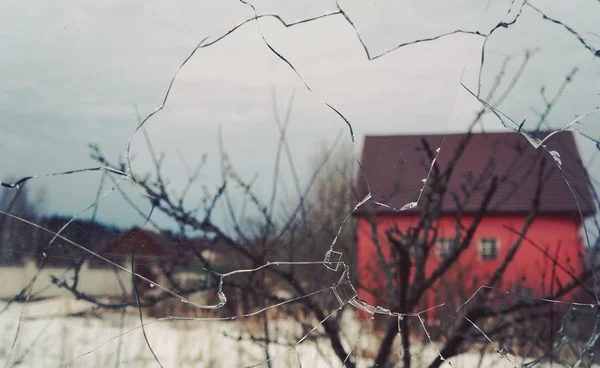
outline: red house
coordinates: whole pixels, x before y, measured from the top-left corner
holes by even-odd
[[[555,134],[545,142],[545,148],[535,149],[521,134],[512,133],[373,136],[365,137],[361,161],[362,171],[358,173],[357,188],[361,199],[370,190],[373,201],[380,204],[360,208],[355,214],[357,222],[357,248],[360,286],[359,297],[372,305],[390,306],[390,296],[386,296],[386,276],[382,266],[393,258],[393,247],[388,240],[386,231],[395,228],[403,233],[424,219],[429,219],[435,231],[423,265],[425,278],[432,274],[461,241],[479,213],[482,217],[466,249],[459,256],[454,264],[422,297],[419,309],[447,302],[454,296],[454,303],[462,303],[476,290],[487,283],[506,257],[531,213],[537,188],[542,188],[537,212],[521,244],[499,283],[495,284],[495,290],[512,290],[542,296],[550,290],[568,282],[582,269],[586,254],[581,231],[582,218],[596,213],[586,173],[582,165],[573,134],[569,131]],[[440,189],[439,175],[451,165],[455,165],[451,175],[442,186],[446,188],[437,208],[428,195]],[[480,210],[493,176],[497,176],[497,187],[485,211]],[[558,167],[558,163],[576,195],[576,202]],[[418,206],[399,211],[406,204],[418,201]],[[438,211],[429,217],[424,211]],[[541,132],[535,136],[545,137],[547,133]],[[379,250],[375,245],[375,238],[380,243]],[[554,151],[555,161],[548,151]],[[434,167],[431,159],[437,156]]]
[[[118,239],[108,244],[100,254],[109,259],[130,269],[133,250],[135,250],[135,271],[140,275],[164,285],[168,287],[168,281],[163,277],[165,272],[181,275],[188,274],[194,274],[203,275],[205,272],[198,257],[200,255],[210,262],[213,268],[226,263],[231,252],[230,246],[219,239],[211,240],[200,238],[195,239],[176,237],[166,234],[134,227],[122,233]],[[138,279],[138,290],[142,293],[150,289],[150,284]],[[186,284],[182,280],[181,285]]]

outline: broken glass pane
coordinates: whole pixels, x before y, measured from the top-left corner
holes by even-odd
[[[566,7],[549,2],[472,2],[401,4],[388,1],[288,2],[252,1],[103,4],[5,4],[0,14],[5,30],[0,42],[7,55],[2,61],[0,163],[0,317],[0,362],[6,366],[257,366],[434,367],[445,366],[592,366],[598,362],[599,317],[598,254],[598,114],[599,36],[594,26],[599,3],[588,0]]]

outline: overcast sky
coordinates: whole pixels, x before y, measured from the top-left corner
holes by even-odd
[[[260,29],[270,44],[291,62],[315,93],[309,92],[293,70],[266,47],[256,22],[249,22],[215,44],[198,50],[178,75],[165,108],[144,125],[157,151],[165,153],[164,172],[174,189],[185,186],[186,172],[181,156],[193,167],[207,154],[207,163],[199,183],[190,193],[190,205],[200,200],[205,185],[212,192],[220,181],[218,132],[221,128],[224,148],[240,175],[249,180],[257,175],[256,188],[261,195],[269,194],[279,132],[273,118],[273,89],[283,116],[291,92],[296,91],[288,134],[290,148],[303,178],[311,169],[310,156],[342,134],[342,140],[351,142],[347,124],[318,99],[331,103],[350,121],[356,138],[355,151],[358,155],[365,134],[443,133],[464,131],[480,104],[461,87],[461,81],[476,92],[484,37],[461,33],[396,49],[375,60],[369,60],[354,29],[341,14],[287,28],[273,18],[261,18]],[[89,2],[62,0],[50,2],[8,1],[0,5],[0,176],[0,180],[95,166],[87,144],[97,144],[111,161],[124,154],[137,123],[134,106],[145,116],[160,105],[174,71],[202,39],[214,40],[254,14],[250,8],[236,1],[117,1]],[[515,74],[527,50],[537,50],[514,89],[499,108],[517,121],[535,122],[535,112],[545,109],[539,89],[544,85],[548,96],[552,98],[568,73],[579,68],[548,119],[551,128],[559,128],[600,104],[600,58],[584,48],[578,39],[561,26],[543,19],[532,7],[525,7],[516,25],[499,29],[487,40],[484,67],[481,71],[481,96],[486,96],[507,56],[512,56],[499,91],[503,91]],[[448,5],[423,0],[408,8],[393,0],[339,2],[357,28],[372,57],[386,53],[399,45],[459,30],[486,33],[498,22],[513,19],[518,4],[509,12],[510,1],[459,1]],[[30,186],[46,190],[45,209],[50,212],[79,213],[94,201],[102,174],[96,172],[33,180]],[[600,32],[596,23],[600,2],[593,0],[569,2],[534,1],[530,4],[571,26],[594,51],[600,48]],[[258,13],[277,13],[288,23],[337,10],[333,1],[264,1],[256,2]],[[97,212],[100,219],[125,226],[142,221],[116,192],[105,196]],[[149,172],[151,161],[141,132],[132,137],[133,172]],[[600,135],[600,115],[591,115],[578,128],[597,139]],[[491,131],[506,130],[500,122],[489,114],[482,127]],[[588,160],[594,153],[593,143],[579,138],[580,150]],[[122,186],[130,194],[140,197],[127,183]],[[600,173],[598,160],[591,173]]]

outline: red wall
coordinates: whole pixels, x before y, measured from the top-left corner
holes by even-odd
[[[536,244],[542,251],[524,239],[513,261],[508,267],[500,284],[493,290],[504,292],[513,290],[519,285],[532,289],[539,297],[552,289],[558,288],[557,278],[563,285],[571,280],[569,273],[554,266],[554,262],[543,254],[544,249],[563,266],[576,274],[582,269],[583,244],[579,234],[580,222],[577,217],[567,216],[538,216],[525,236]],[[486,216],[479,225],[469,248],[465,250],[455,264],[426,295],[423,307],[432,306],[442,302],[449,304],[448,296],[444,294],[456,287],[460,288],[461,292],[452,291],[451,295],[455,297],[454,303],[462,303],[478,288],[486,283],[505,257],[509,250],[518,238],[517,234],[504,227],[507,226],[519,232],[526,221],[526,216]],[[389,300],[385,300],[385,280],[377,251],[372,238],[372,227],[366,218],[362,217],[358,219],[358,253],[359,279],[362,286],[359,290],[359,297],[372,305],[390,306]],[[385,230],[396,226],[401,229],[405,229],[416,222],[417,218],[410,216],[377,216],[378,229],[377,233],[385,257],[389,258],[390,248],[385,234]],[[499,257],[495,260],[484,261],[480,258],[478,246],[480,237],[494,237],[499,239]],[[449,215],[440,219],[438,236],[455,237],[456,219]],[[441,262],[436,246],[430,254],[426,267],[426,278]],[[463,224],[466,228],[471,224],[472,218],[463,215]],[[371,294],[368,289],[378,290]]]

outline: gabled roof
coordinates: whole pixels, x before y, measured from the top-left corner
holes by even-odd
[[[212,241],[208,239],[202,238],[188,239],[190,238],[175,238],[161,233],[135,227],[123,233],[118,239],[107,246],[102,253],[108,255],[130,255],[133,247],[135,246],[136,254],[142,257],[146,256],[163,257],[171,255],[174,256],[180,256],[186,254],[190,254],[191,251],[201,252],[205,250],[223,250],[227,245],[217,239]]]
[[[513,132],[501,133],[473,133],[465,150],[458,162],[449,183],[448,194],[454,193],[461,199],[467,198],[463,188],[472,186],[474,182],[483,172],[488,179],[483,188],[488,188],[492,174],[500,175],[510,172],[510,179],[499,187],[490,204],[489,212],[504,213],[529,213],[538,181],[539,166],[544,159],[546,176],[539,212],[550,214],[577,214],[577,205],[567,185],[551,156],[542,148],[536,149],[520,134]],[[387,204],[397,209],[408,203],[416,201],[423,186],[422,180],[426,178],[431,164],[423,144],[424,139],[435,155],[435,149],[441,148],[436,164],[442,172],[446,168],[465,134],[461,134],[370,136],[365,137],[361,160],[361,164],[369,184],[373,200]],[[573,133],[567,130],[553,135],[544,143],[549,151],[555,151],[559,153],[564,174],[576,194],[584,216],[595,213],[595,206],[585,170],[582,165]],[[481,190],[478,195],[473,195],[463,211],[477,211],[482,200]],[[441,211],[452,213],[458,210],[452,195],[446,195]],[[359,172],[357,183],[358,198],[363,198],[368,192],[363,173]],[[393,209],[377,206],[378,213],[397,213]],[[550,132],[537,132],[534,137],[546,137]],[[356,214],[365,214],[367,209],[363,206]],[[420,211],[417,207],[406,212]],[[425,186],[432,184],[430,179]]]

